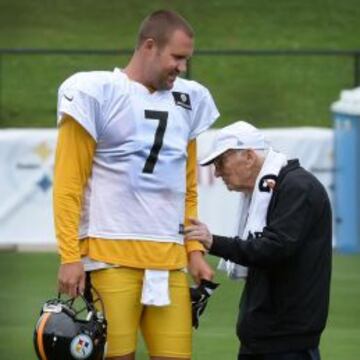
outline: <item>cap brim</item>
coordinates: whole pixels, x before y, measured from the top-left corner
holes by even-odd
[[[205,166],[209,165],[214,162],[214,160],[228,150],[233,149],[241,150],[246,149],[261,150],[265,150],[269,148],[269,147],[265,145],[263,146],[258,146],[260,147],[254,146],[250,147],[236,146],[228,146],[221,149],[219,149],[215,151],[199,162],[199,163],[201,166]]]
[[[225,147],[227,148],[220,149],[216,151],[215,151],[199,162],[199,163],[201,166],[205,166],[209,165],[214,162],[215,159],[219,156],[231,148]]]

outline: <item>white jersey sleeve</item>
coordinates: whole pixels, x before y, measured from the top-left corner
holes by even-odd
[[[102,119],[101,108],[102,95],[101,91],[101,87],[97,86],[98,81],[97,81],[95,73],[79,73],[75,74],[66,80],[60,87],[58,93],[58,108],[57,113],[58,125],[60,124],[64,114],[68,114],[84,127],[87,132],[93,137],[95,141],[98,141],[101,130]]]
[[[190,135],[190,139],[194,139],[201,133],[209,128],[215,121],[219,116],[218,110],[210,93],[206,88],[201,86],[201,94],[200,98],[195,107],[193,115],[193,124],[192,129]]]

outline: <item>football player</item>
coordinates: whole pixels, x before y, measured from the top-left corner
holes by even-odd
[[[140,26],[135,51],[127,66],[122,69],[76,73],[60,86],[58,94],[58,122],[59,130],[55,166],[54,189],[54,206],[55,226],[61,261],[58,277],[59,291],[74,297],[84,292],[85,272],[89,270],[92,284],[103,299],[108,322],[108,343],[107,360],[135,360],[137,331],[141,330],[152,360],[191,359],[191,304],[185,267],[189,270],[196,283],[213,278],[213,271],[203,258],[203,246],[198,241],[189,241],[184,246],[183,233],[186,218],[197,217],[196,137],[211,126],[219,114],[209,91],[199,83],[179,78],[180,74],[186,71],[187,62],[193,54],[194,34],[190,25],[177,13],[160,10],[149,15]]]

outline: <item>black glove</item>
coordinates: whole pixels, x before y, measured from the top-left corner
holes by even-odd
[[[220,285],[208,280],[202,279],[200,285],[190,288],[190,294],[192,306],[192,324],[195,329],[197,329],[199,325],[199,320],[200,316],[204,311],[207,305],[208,300],[211,295],[215,289]]]

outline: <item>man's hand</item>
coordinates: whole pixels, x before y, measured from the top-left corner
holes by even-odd
[[[71,297],[75,297],[79,295],[84,293],[85,285],[85,273],[83,264],[80,262],[74,262],[72,263],[62,264],[59,269],[58,276],[58,291],[61,293],[65,293]]]
[[[214,272],[207,262],[205,261],[203,253],[200,251],[193,251],[189,253],[189,259],[188,270],[189,272],[192,276],[196,284],[200,284],[201,280],[203,279],[207,280],[211,280],[214,276]]]
[[[189,218],[191,225],[185,227],[185,240],[196,240],[202,243],[208,251],[211,247],[213,242],[213,238],[207,226],[203,223],[198,220],[193,218]]]

